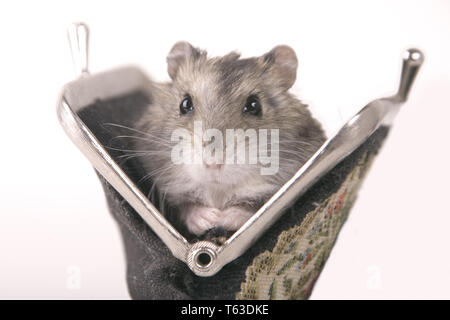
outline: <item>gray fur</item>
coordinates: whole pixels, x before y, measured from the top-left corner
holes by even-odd
[[[173,82],[156,85],[153,94],[153,102],[139,124],[139,129],[149,134],[149,139],[138,141],[135,146],[137,150],[148,151],[148,155],[139,159],[160,191],[163,198],[180,211],[192,204],[216,208],[223,210],[232,206],[245,207],[254,212],[300,168],[325,141],[325,135],[320,125],[312,116],[306,105],[287,91],[295,80],[297,63],[295,53],[288,46],[278,46],[264,56],[242,59],[238,54],[233,52],[222,57],[208,58],[205,52],[182,43],[183,48],[190,49],[181,51],[185,56],[168,57],[168,68]],[[278,173],[272,176],[260,176],[259,165],[227,165],[227,181],[219,184],[209,182],[188,174],[182,165],[174,165],[171,161],[171,149],[174,144],[170,141],[172,131],[177,128],[184,128],[193,132],[193,120],[202,120],[205,129],[214,128],[221,130],[225,134],[225,129],[279,129],[280,139],[280,167]],[[263,109],[261,118],[242,113],[246,99],[253,94],[259,97]],[[180,116],[179,104],[187,93],[193,98],[194,112]]]

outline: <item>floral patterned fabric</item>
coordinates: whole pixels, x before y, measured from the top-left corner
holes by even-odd
[[[322,202],[313,210],[308,213],[300,225],[291,228],[281,233],[275,246],[270,250],[264,252],[256,257],[246,271],[246,280],[241,285],[241,291],[237,294],[236,299],[307,299],[311,293],[313,287],[329,255],[341,228],[347,217],[354,202],[363,177],[374,157],[373,154],[365,153],[359,162],[349,174],[338,190]]]

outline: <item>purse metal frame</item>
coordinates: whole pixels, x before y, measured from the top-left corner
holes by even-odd
[[[88,27],[83,23],[75,23],[69,27],[68,33],[73,59],[79,75],[78,79],[68,83],[63,88],[57,104],[57,114],[62,127],[73,142],[88,159],[94,167],[121,195],[134,209],[167,246],[175,257],[186,263],[197,276],[211,276],[217,273],[222,267],[240,256],[280,217],[283,212],[295,199],[303,194],[319,179],[358,147],[380,126],[390,124],[401,106],[406,101],[416,75],[425,58],[418,49],[410,49],[405,52],[398,91],[393,96],[377,99],[366,105],[339,130],[323,144],[319,150],[239,229],[220,246],[210,241],[199,241],[191,244],[173,227],[125,173],[78,115],[81,110],[98,99],[117,97],[139,90],[145,92],[150,87],[151,81],[138,67],[125,67],[91,75],[88,71]]]

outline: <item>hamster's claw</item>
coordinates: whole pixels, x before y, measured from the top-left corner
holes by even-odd
[[[216,208],[206,207],[195,205],[190,205],[186,209],[182,214],[187,228],[189,232],[197,236],[201,236],[206,232],[212,229],[219,227],[229,231],[234,231],[238,229],[251,217],[253,213],[245,208],[237,206],[230,207],[222,211]]]
[[[221,214],[222,218],[220,222],[220,225],[227,230],[234,231],[240,228],[254,213],[245,208],[237,206],[233,206],[223,210]]]
[[[187,208],[185,212],[182,212],[185,222],[187,228],[189,232],[197,236],[201,235],[207,231],[217,226],[220,219],[221,213],[219,209],[207,207],[192,205]]]

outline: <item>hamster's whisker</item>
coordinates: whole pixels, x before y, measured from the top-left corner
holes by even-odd
[[[149,134],[143,131],[139,130],[138,129],[126,126],[114,123],[103,123],[103,125],[107,126],[111,126],[120,128],[125,129],[139,133],[145,135],[149,135]]]
[[[166,167],[162,167],[149,172],[142,177],[139,181],[139,183],[143,182],[151,178],[152,178],[153,181],[160,177],[161,175],[176,166],[173,165],[170,165]]]
[[[129,130],[143,135],[149,137],[153,139],[159,140],[163,142],[167,142],[165,140],[160,137],[153,135],[150,133],[139,130],[135,128],[129,127],[123,125],[112,123],[103,123],[103,125],[108,126],[112,126],[120,128]],[[151,141],[155,141],[153,140],[148,140]]]
[[[280,142],[280,145],[289,146],[311,146],[313,145],[309,142],[298,140],[282,140],[284,141]]]
[[[153,151],[149,150],[149,151],[136,152],[136,153],[129,154],[125,154],[117,157],[118,159],[123,158],[135,156],[143,156],[160,155],[164,155],[168,154],[164,151]]]
[[[156,142],[160,144],[160,145],[164,145],[171,146],[171,144],[164,140],[158,137],[152,137],[152,139],[145,137],[136,136],[124,135],[120,135],[122,136],[117,136],[112,138],[110,141],[114,140],[115,139],[121,139],[125,138],[141,140],[151,142]]]
[[[283,150],[278,150],[279,153],[293,154],[294,155],[298,158],[299,156],[298,152],[291,150],[285,149],[281,149]],[[300,156],[300,158],[303,158],[303,156]]]
[[[127,154],[116,157],[121,160],[120,163],[120,164],[124,164],[125,163],[129,160],[136,158],[149,156],[154,155],[158,155],[162,153],[158,152],[154,151],[156,152],[146,152],[131,154]]]
[[[166,154],[164,153],[168,151],[163,150],[159,151],[145,150],[127,149],[117,148],[109,146],[105,146],[105,148],[110,149],[116,151],[126,152],[141,153],[149,153],[153,152],[159,154]]]
[[[127,161],[132,159],[137,158],[140,156],[144,156],[139,154],[140,155],[126,155],[118,157],[121,160],[119,164],[121,165],[126,163]]]
[[[144,156],[148,153],[141,152],[143,153],[127,154],[116,157],[119,159],[124,159],[128,158],[142,156]]]

